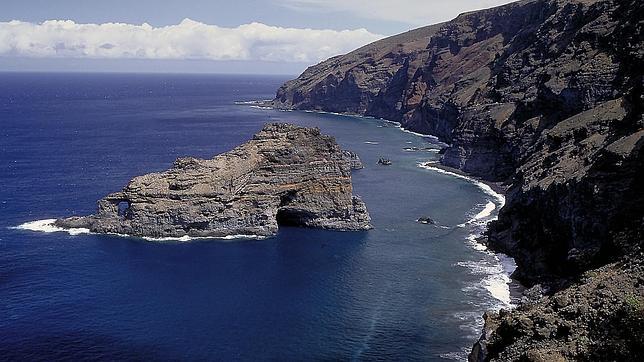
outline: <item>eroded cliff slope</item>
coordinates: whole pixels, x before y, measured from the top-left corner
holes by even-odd
[[[113,233],[152,237],[222,237],[234,235],[255,235],[266,236],[276,234],[279,224],[342,230],[364,230],[370,228],[370,218],[365,205],[357,196],[352,195],[351,169],[360,165],[357,155],[341,150],[333,137],[322,135],[318,128],[307,128],[286,124],[268,124],[248,142],[232,150],[209,159],[179,158],[170,170],[159,173],[152,173],[134,178],[123,190],[109,195],[98,202],[98,212],[94,215],[60,219],[55,222],[57,226],[68,228],[86,228],[98,233]]]

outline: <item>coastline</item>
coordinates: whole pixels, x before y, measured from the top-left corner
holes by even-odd
[[[230,235],[219,237],[193,237],[189,236],[175,237],[161,237],[157,238],[132,235],[115,233],[99,233],[93,232],[86,228],[65,228],[54,225],[57,219],[41,219],[23,223],[9,228],[15,230],[24,230],[48,233],[63,232],[73,236],[84,234],[97,235],[105,235],[116,236],[121,238],[136,239],[152,242],[185,242],[201,240],[214,240],[221,241],[245,239],[246,240],[262,240],[270,237],[257,235]]]
[[[259,101],[235,102],[238,105],[252,105],[259,106],[263,109],[270,109],[287,112],[300,111],[307,113],[329,114],[333,115],[353,117],[357,117],[365,119],[381,121],[393,125],[401,131],[422,137],[431,138],[439,142],[444,148],[450,145],[449,144],[440,139],[438,136],[430,134],[425,134],[404,128],[401,122],[387,119],[347,112],[332,112],[317,110],[305,110],[279,107],[275,107],[272,101],[264,100]],[[444,165],[438,161],[428,161],[427,163],[433,166],[468,178],[486,184],[496,192],[505,196],[507,192],[507,189],[502,182],[491,182],[471,175],[461,170]]]
[[[641,97],[642,90],[639,66],[643,44],[634,25],[642,20],[640,8],[609,0],[580,4],[573,2],[519,2],[462,15],[440,26],[437,32],[421,29],[412,37],[393,36],[312,67],[278,89],[274,102],[277,107],[316,108],[374,114],[402,121],[409,128],[436,134],[454,144],[443,151],[440,162],[423,163],[418,166],[464,178],[470,178],[508,196],[508,205],[478,241],[489,244],[491,250],[512,254],[521,267],[513,274],[530,288],[517,308],[508,313],[486,314],[485,329],[468,360],[642,360],[642,287],[642,185],[643,145]],[[441,162],[496,181],[502,180],[502,184],[489,183],[445,166]],[[577,72],[557,72],[570,67],[596,77],[577,78]],[[494,55],[491,43],[503,50]],[[520,288],[510,285],[517,295]],[[609,263],[620,263],[616,269]]]
[[[491,188],[495,192],[506,197],[508,188],[501,182],[496,182],[488,181],[483,179],[466,173],[461,170],[444,165],[439,162],[431,161],[423,163],[432,167],[443,170],[447,172],[455,174],[484,184]]]
[[[456,227],[463,227],[478,221],[477,216],[484,213],[480,218],[484,224],[476,223],[483,228],[475,229],[468,239],[473,249],[492,255],[497,259],[498,265],[502,270],[498,273],[491,273],[481,281],[492,297],[503,303],[492,309],[514,309],[518,304],[525,288],[518,280],[511,278],[516,266],[513,258],[507,255],[488,248],[487,243],[483,241],[488,223],[497,219],[499,211],[505,204],[505,197],[507,193],[507,188],[503,183],[483,180],[460,170],[442,164],[438,161],[420,162],[419,167],[461,178],[478,186],[484,192],[496,199],[493,210],[488,215],[486,211],[487,207],[478,214],[471,220]],[[391,124],[403,132],[422,137],[434,139],[442,145],[441,149],[450,146],[435,135],[425,134],[409,130],[403,127],[401,122],[357,114],[310,110],[291,109],[280,107],[275,107],[273,101],[251,101],[253,102],[235,103],[240,105],[253,106],[262,109],[271,109],[284,112],[301,111],[307,113],[329,114],[340,116],[355,117],[367,120],[375,120]],[[507,286],[507,293],[494,290],[495,286],[490,284],[490,280],[501,276],[501,280],[495,279],[497,283],[501,282]],[[482,322],[482,317],[478,316],[479,322]],[[490,217],[492,212],[494,216]]]
[[[427,275],[427,280],[423,280],[419,272],[441,266],[441,272],[446,271],[453,280],[446,294],[439,294],[442,298],[420,300],[413,303],[412,308],[429,308],[449,300],[453,301],[439,318],[446,323],[446,332],[465,342],[457,344],[463,348],[455,348],[453,344],[443,355],[455,359],[462,360],[469,350],[465,350],[479,335],[483,312],[499,306],[506,308],[485,288],[494,285],[499,285],[501,290],[507,290],[506,284],[483,284],[484,279],[494,282],[502,281],[501,268],[488,268],[495,264],[489,252],[479,252],[477,246],[466,238],[481,227],[473,224],[466,227],[457,229],[449,236],[450,246],[455,251],[449,252],[449,260],[445,262],[435,262],[428,258],[421,262],[427,269],[411,268],[411,259],[400,263],[409,263],[409,278],[404,282],[419,288],[425,288],[430,283],[429,279],[435,279],[438,285],[441,279]],[[452,195],[460,199],[459,189],[470,195],[471,201],[462,203],[461,207],[450,210],[450,217],[445,219],[447,225],[454,228],[456,224],[469,219],[480,211],[488,200],[495,200],[484,194],[476,187],[463,180],[455,179],[417,168],[417,162],[439,159],[440,155],[434,152],[428,154],[422,150],[425,146],[439,149],[437,142],[425,135],[416,136],[394,123],[373,118],[353,117],[320,116],[302,114],[265,112],[257,110],[249,109],[260,121],[266,120],[267,115],[300,119],[310,117],[316,122],[321,119],[319,126],[324,128],[327,123],[331,123],[333,128],[343,141],[355,142],[366,157],[384,150],[393,157],[398,154],[401,159],[400,164],[395,160],[393,169],[371,167],[372,169],[398,172],[397,168],[402,167],[411,172],[421,189],[425,189],[429,195],[433,179],[457,192]],[[170,254],[177,249],[182,253],[205,248],[222,253],[229,253],[239,248],[248,248],[252,250],[264,248],[272,249],[281,242],[282,238],[267,241],[267,244],[243,243],[222,245],[216,242],[211,245],[207,242],[195,240],[195,246],[186,245],[180,237],[174,240],[161,240],[161,245],[155,246],[143,238],[127,235],[113,235],[104,239],[87,234],[72,237],[61,233],[46,234],[41,232],[35,233],[19,230],[25,239],[32,238],[39,241],[53,240],[60,245],[70,244],[91,249],[96,244],[114,248],[150,248],[157,252]],[[418,255],[433,255],[435,247],[430,246],[424,231],[426,227],[413,224],[412,218],[405,218],[404,222],[410,222],[417,245],[424,250]],[[364,135],[371,135],[379,141],[381,146],[363,146],[360,141],[371,137],[355,137],[356,133],[341,130],[352,130],[366,130]],[[390,248],[395,251],[397,245],[389,240],[382,240],[382,244],[370,243],[370,250],[381,252]],[[16,219],[8,226],[17,225],[31,220],[47,218],[46,207],[38,213],[41,217],[32,218],[28,216]],[[474,274],[468,266],[458,265],[457,261],[470,262],[471,267],[476,267],[476,262],[484,258],[488,265],[479,264],[482,274]],[[421,211],[432,214],[433,205],[443,205],[450,207],[449,198],[445,202],[421,205]],[[401,151],[401,146],[418,146],[421,150],[410,153]],[[374,333],[379,333],[378,320],[384,320],[385,316],[374,315]],[[385,281],[397,276],[394,270],[387,274]],[[336,248],[327,248],[323,245],[320,249],[323,254]],[[68,233],[81,232],[79,229],[61,230]],[[308,231],[302,230],[296,234],[306,237]],[[370,301],[369,307],[376,307],[380,304]],[[348,243],[348,251],[352,252],[352,243]],[[449,231],[437,230],[437,235]],[[372,316],[368,313],[364,313],[365,319]],[[399,188],[394,184],[390,184],[390,188]],[[382,291],[383,295],[387,296],[389,292]],[[385,210],[383,217],[388,218]],[[398,133],[399,130],[409,134]],[[307,246],[301,250],[309,250]],[[329,238],[336,239],[332,234]],[[427,348],[419,345],[420,349]],[[341,123],[352,124],[347,126]],[[373,345],[377,343],[374,338]]]
[[[487,204],[477,205],[483,209],[473,208],[469,220],[461,224],[454,226],[454,228],[468,228],[470,234],[465,241],[471,249],[492,256],[497,262],[483,261],[465,261],[454,265],[467,268],[473,274],[481,275],[481,280],[478,286],[486,289],[492,298],[499,302],[491,309],[505,309],[515,307],[523,287],[515,280],[510,277],[516,266],[512,258],[504,254],[489,249],[484,241],[487,224],[497,218],[499,210],[505,205],[505,196],[507,189],[500,183],[485,181],[454,168],[443,165],[437,161],[426,161],[418,164],[418,167],[466,180],[481,189],[489,198]],[[255,235],[231,235],[223,237],[161,237],[157,238],[113,233],[111,235],[126,238],[133,238],[147,241],[166,242],[187,242],[195,240],[218,240],[222,241],[243,239],[250,240],[266,239],[266,237]],[[81,228],[63,228],[53,225],[54,219],[44,219],[24,223],[12,228],[17,229],[49,233],[56,232],[65,232],[71,235],[86,234],[94,234],[90,230]],[[433,139],[441,148],[446,144],[437,137],[407,130],[399,122],[379,118],[320,111],[304,111],[308,113],[318,113],[359,118],[363,120],[383,122],[391,124],[400,131],[418,136]],[[235,102],[236,105],[249,106],[254,106],[261,102],[252,102]],[[269,108],[282,111],[289,111],[273,107]],[[261,106],[262,110],[270,107]],[[484,274],[479,270],[485,270]]]

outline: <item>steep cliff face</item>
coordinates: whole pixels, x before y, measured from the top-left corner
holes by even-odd
[[[644,2],[637,0],[529,0],[460,15],[454,20],[380,41],[344,56],[337,57],[310,68],[298,78],[279,89],[274,104],[278,107],[348,112],[397,120],[407,129],[436,135],[449,144],[440,162],[488,180],[504,182],[508,189],[507,203],[500,213],[498,221],[489,225],[488,240],[491,247],[514,256],[518,266],[515,276],[528,285],[547,283],[557,290],[586,271],[630,256],[643,244],[644,218],[644,118],[642,114],[644,54]],[[633,291],[638,298],[644,295],[642,287]]]
[[[111,194],[100,200],[97,215],[60,219],[55,222],[57,226],[68,228],[86,228],[98,233],[114,233],[153,237],[222,237],[239,234],[268,236],[276,233],[279,225],[290,225],[345,230],[364,230],[370,228],[370,218],[364,203],[352,193],[350,169],[360,166],[359,158],[352,152],[343,152],[332,137],[320,134],[318,129],[306,128],[285,124],[268,124],[248,142],[230,151],[210,159],[180,158],[168,171],[135,177],[121,192]]]
[[[305,109],[361,114],[378,114],[396,120],[401,112],[396,106],[402,92],[408,87],[408,81],[420,67],[424,65],[428,52],[426,48],[427,40],[440,29],[440,24],[414,30],[370,44],[345,55],[331,58],[315,66],[310,67],[299,77],[286,83],[278,90],[274,103],[275,107]]]
[[[529,284],[542,280],[575,275],[590,268],[604,264],[626,254],[631,246],[615,242],[615,234],[626,231],[637,232],[643,230],[644,214],[644,127],[640,110],[623,97],[602,104],[558,123],[543,132],[517,170],[514,182],[508,193],[508,206],[502,210],[498,221],[490,226],[489,241],[495,248],[513,254],[521,265],[516,276]],[[632,238],[631,243],[641,243],[642,239]]]

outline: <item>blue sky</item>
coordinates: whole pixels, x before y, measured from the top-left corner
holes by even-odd
[[[297,74],[307,66],[334,55],[341,54],[378,39],[421,26],[448,20],[462,12],[504,4],[508,0],[299,0],[237,0],[233,1],[189,0],[3,0],[0,15],[0,70],[107,71],[150,71]]]
[[[345,29],[366,28],[372,31],[384,34],[393,34],[410,29],[410,25],[402,21],[363,18],[345,11],[321,11],[312,7],[301,6],[298,10],[297,2],[264,0],[215,1],[211,0],[108,0],[95,1],[91,0],[2,0],[2,10],[0,16],[1,21],[20,20],[32,22],[40,22],[53,19],[69,19],[81,23],[121,22],[135,24],[146,22],[155,26],[179,24],[186,17],[203,23],[229,27],[255,22],[284,27],[330,29],[341,30]]]

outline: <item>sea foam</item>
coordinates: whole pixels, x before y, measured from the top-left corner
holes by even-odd
[[[471,232],[466,239],[469,247],[483,254],[481,260],[471,261],[464,261],[456,263],[457,266],[467,268],[471,274],[482,276],[479,283],[465,287],[464,292],[482,288],[497,302],[488,307],[493,309],[508,308],[513,307],[510,293],[509,284],[511,282],[510,275],[516,267],[512,258],[503,255],[490,252],[486,246],[476,241],[483,233],[485,225],[489,222],[497,218],[495,211],[504,206],[505,198],[502,194],[495,192],[489,185],[470,177],[435,166],[429,162],[418,163],[419,167],[439,173],[463,179],[475,185],[490,197],[479,211],[464,223],[457,225],[459,227],[471,227]],[[472,320],[470,327],[477,322]]]
[[[85,228],[71,228],[67,229],[56,226],[55,223],[56,219],[43,219],[24,223],[11,229],[26,230],[40,232],[50,233],[57,232],[66,232],[71,235],[87,234],[91,233],[89,229]]]
[[[92,232],[86,228],[62,228],[55,225],[56,219],[42,219],[21,224],[9,229],[24,230],[49,233],[58,232],[64,232],[73,235],[88,234],[103,235],[101,234]],[[116,233],[106,233],[106,235],[116,236],[126,238],[136,238],[148,241],[163,242],[184,242],[196,240],[232,240],[245,239],[258,240],[265,239],[268,237],[259,235],[236,234],[218,237],[193,237],[189,236],[173,237],[140,237]]]
[[[494,202],[490,201],[488,201],[483,209],[473,217],[472,218],[469,222],[472,223],[488,218],[496,208],[496,206]]]
[[[437,172],[466,180],[474,184],[488,195],[492,196],[498,205],[499,209],[505,205],[505,197],[501,194],[496,192],[487,184],[471,177],[454,172],[446,170],[440,167],[434,166],[432,162],[423,162],[418,164],[419,167]]]
[[[435,166],[430,162],[418,163],[419,167],[454,177],[460,178],[472,183],[490,197],[480,210],[464,223],[457,225],[461,227],[472,226],[472,232],[467,238],[467,242],[470,247],[492,259],[491,263],[484,261],[458,263],[459,266],[467,267],[472,273],[484,276],[479,285],[480,285],[497,301],[496,308],[511,307],[511,301],[509,287],[510,280],[509,275],[512,271],[514,263],[511,258],[497,255],[489,251],[486,246],[476,240],[482,235],[483,227],[490,221],[496,219],[495,211],[505,206],[505,197],[501,194],[496,192],[487,184],[476,179]],[[380,118],[375,120],[390,124],[402,131],[413,135],[438,141],[438,136],[423,134],[403,128],[400,122]],[[312,113],[329,114],[341,116],[348,116],[340,113],[311,110],[306,110],[303,112]],[[500,258],[507,259],[506,263],[511,264],[509,268],[504,268]],[[377,145],[379,142],[369,141],[364,141],[365,144]]]

